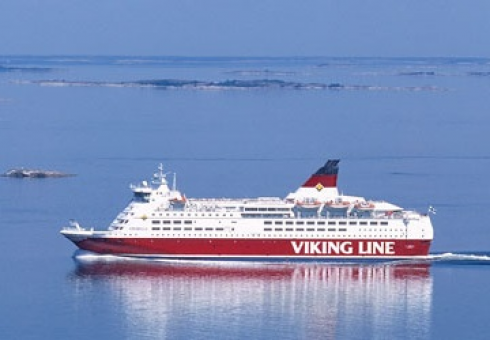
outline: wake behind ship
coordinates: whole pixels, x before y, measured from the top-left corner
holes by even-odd
[[[116,218],[107,229],[99,231],[83,228],[76,222],[61,230],[62,234],[82,249],[97,253],[121,256],[171,259],[264,260],[384,260],[427,257],[433,236],[433,228],[428,215],[404,209],[388,202],[368,200],[363,197],[340,195],[337,188],[338,166],[339,160],[329,160],[294,192],[284,198],[266,197],[238,199],[188,198],[174,187],[170,189],[162,164],[150,183],[144,181],[137,185],[129,186],[133,192],[133,200]]]

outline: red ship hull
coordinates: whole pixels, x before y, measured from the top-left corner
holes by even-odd
[[[213,258],[256,259],[260,258],[281,259],[309,259],[313,258],[324,259],[395,259],[400,258],[423,257],[428,255],[431,242],[427,240],[391,240],[387,239],[381,240],[323,239],[234,239],[172,238],[89,238],[82,240],[74,240],[75,244],[81,249],[101,254],[109,254],[116,255],[188,259],[193,258]]]

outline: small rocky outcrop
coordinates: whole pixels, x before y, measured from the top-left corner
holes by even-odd
[[[2,174],[0,176],[4,177],[17,178],[56,178],[76,176],[74,174],[70,174],[57,171],[47,170],[35,169],[17,168],[9,170]]]

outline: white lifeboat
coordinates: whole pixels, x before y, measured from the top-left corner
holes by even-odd
[[[348,209],[351,204],[349,201],[345,201],[341,199],[337,199],[335,200],[331,200],[327,202],[326,201],[326,206],[331,209]]]
[[[322,204],[323,203],[318,200],[313,198],[305,198],[305,199],[298,201],[295,202],[296,206],[297,206],[304,209],[319,209]]]
[[[183,205],[186,204],[187,200],[188,199],[184,196],[186,195],[180,195],[177,197],[172,198],[169,200],[171,204]]]
[[[356,203],[354,207],[356,207],[354,208],[360,211],[372,211],[375,209],[376,205],[371,201],[363,201],[363,202]]]

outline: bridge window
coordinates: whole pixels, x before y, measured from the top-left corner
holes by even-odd
[[[149,192],[134,192],[133,201],[138,202],[149,202],[150,194]]]

